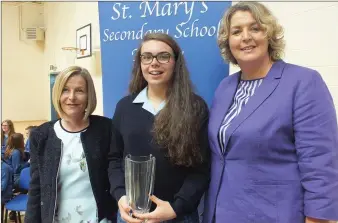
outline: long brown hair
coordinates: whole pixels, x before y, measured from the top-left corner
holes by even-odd
[[[1,125],[4,125],[2,124],[7,123],[8,127],[9,127],[8,138],[9,140],[10,135],[14,133],[15,133],[14,125],[12,121],[8,119],[3,121],[2,121]],[[1,127],[1,143],[5,142],[4,141],[4,138],[5,134],[3,130],[2,129]]]
[[[183,166],[193,166],[203,161],[199,147],[199,136],[201,125],[201,120],[205,115],[207,111],[207,107],[204,101],[193,93],[193,87],[187,67],[181,49],[175,40],[167,34],[161,33],[150,33],[145,35],[136,53],[132,73],[132,79],[129,86],[129,92],[132,94],[138,94],[148,85],[142,74],[140,60],[141,48],[144,42],[154,40],[164,42],[172,48],[175,58],[175,66],[173,75],[168,87],[166,98],[166,105],[155,118],[153,126],[153,133],[155,142],[162,148],[167,149],[168,156],[172,163]]]
[[[4,156],[5,159],[9,158],[14,150],[14,149],[18,149],[20,152],[22,159],[25,159],[24,149],[24,138],[22,134],[20,133],[14,133],[9,137],[8,141]]]

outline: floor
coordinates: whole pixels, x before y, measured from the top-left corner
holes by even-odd
[[[24,212],[20,212],[21,220],[22,223],[24,222],[24,215],[25,217]],[[16,221],[13,221],[9,220],[9,217],[8,218],[8,219],[7,223],[11,223]],[[2,214],[5,215],[5,211],[4,213],[1,213],[2,216]],[[9,214],[7,215],[9,216]]]

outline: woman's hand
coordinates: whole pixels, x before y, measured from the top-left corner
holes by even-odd
[[[139,219],[146,221],[146,223],[156,223],[165,221],[170,220],[176,218],[176,214],[175,212],[169,203],[169,202],[161,200],[155,196],[153,194],[151,197],[150,195],[150,200],[156,204],[157,205],[156,209],[152,212],[144,214],[140,214],[134,213],[134,216],[138,218]]]
[[[130,223],[140,223],[143,221],[135,218],[134,218],[131,216],[129,214],[131,210],[131,209],[128,204],[126,197],[127,196],[122,196],[118,202],[119,209],[121,217],[125,222]]]
[[[306,217],[305,223],[335,223],[335,221],[325,220],[315,219],[310,217]]]

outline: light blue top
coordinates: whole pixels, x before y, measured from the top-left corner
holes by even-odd
[[[82,223],[98,223],[97,204],[93,192],[90,180],[87,162],[83,148],[83,145],[81,139],[81,132],[86,131],[86,130],[78,132],[69,132],[61,126],[61,121],[59,121],[54,124],[54,130],[57,136],[62,142],[61,146],[62,150],[62,156],[60,162],[57,186],[58,192],[55,215],[55,223],[64,223],[69,222]],[[105,218],[100,221],[100,223],[112,223]]]
[[[159,106],[158,109],[155,109],[152,103],[149,99],[147,93],[148,88],[146,86],[137,96],[134,100],[133,103],[143,103],[143,104],[142,108],[146,110],[154,115],[158,114],[158,112],[162,110],[164,107],[166,103],[165,101],[162,101]]]

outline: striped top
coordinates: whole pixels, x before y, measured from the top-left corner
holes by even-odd
[[[230,125],[233,119],[238,116],[238,115],[246,104],[251,96],[255,93],[256,89],[260,86],[263,81],[263,78],[259,79],[253,80],[241,80],[239,84],[233,100],[233,102],[222,122],[219,132],[219,137],[218,135],[220,146],[223,154],[225,151],[224,145],[225,141],[226,131],[227,129]]]

